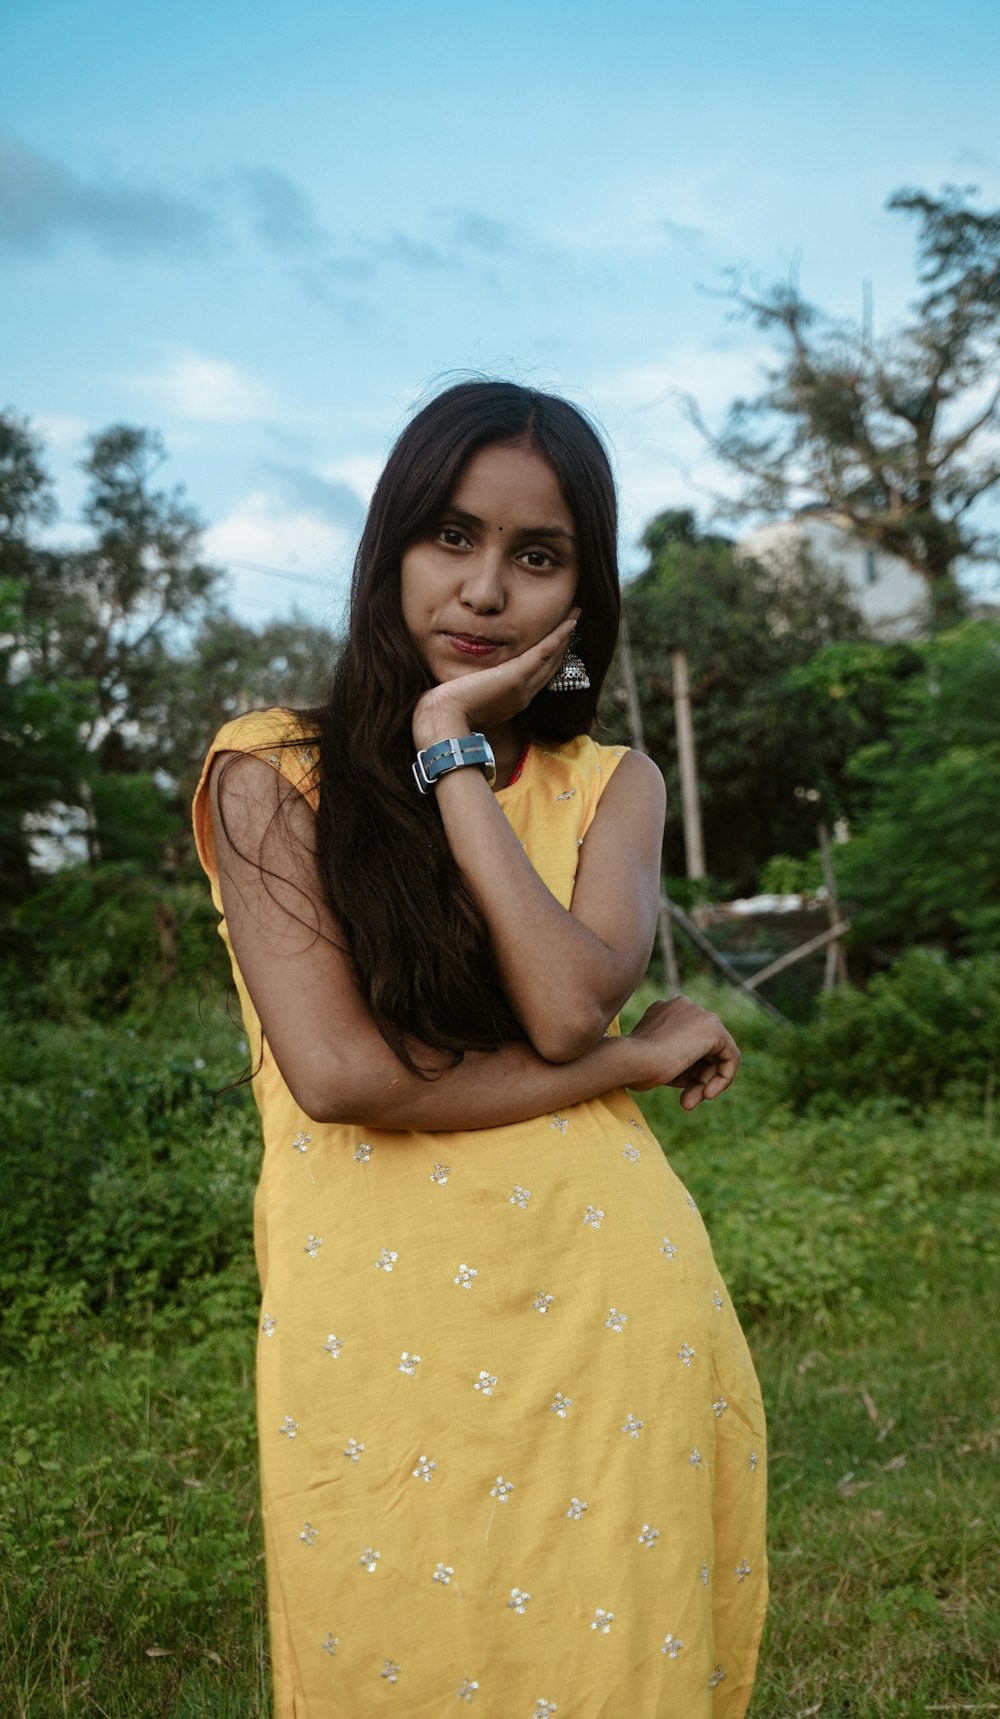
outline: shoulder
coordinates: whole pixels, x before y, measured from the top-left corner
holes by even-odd
[[[193,818],[196,849],[204,869],[213,876],[215,865],[215,847],[212,829],[210,783],[216,759],[238,755],[252,757],[267,765],[305,798],[315,810],[318,800],[319,780],[317,735],[297,713],[282,707],[248,712],[224,724],[217,732],[208,749],[194,796]]]
[[[552,779],[564,779],[566,784],[599,798],[603,790],[624,761],[644,757],[619,744],[604,745],[597,742],[589,735],[583,734],[560,744],[539,742],[537,746],[539,770]]]

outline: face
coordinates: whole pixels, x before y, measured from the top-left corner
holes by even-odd
[[[438,684],[515,657],[547,635],[567,615],[577,590],[578,566],[574,524],[553,469],[534,449],[524,446],[497,443],[480,450],[468,461],[440,518],[427,537],[405,551],[401,565],[401,603],[404,623],[425,666]]]

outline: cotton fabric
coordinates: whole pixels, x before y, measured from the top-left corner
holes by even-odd
[[[492,1719],[741,1719],[749,1700],[766,1601],[764,1417],[751,1359],[695,1203],[673,1172],[633,1097],[623,1090],[516,1125],[434,1135],[315,1123],[297,1107],[272,1058],[235,962],[264,1134],[264,1161],[254,1211],[262,1300],[258,1356],[259,1441],[276,1719],[433,1719],[466,1711]],[[520,779],[496,796],[529,859],[563,907],[570,907],[579,851],[622,752],[582,737],[560,748],[531,747]],[[222,915],[206,785],[210,761],[220,751],[255,752],[316,806],[316,747],[283,711],[238,718],[216,735],[194,805],[198,850]]]

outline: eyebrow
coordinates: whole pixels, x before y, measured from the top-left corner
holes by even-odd
[[[549,525],[539,525],[519,529],[515,535],[523,539],[550,539],[561,538],[573,544],[576,540],[574,534],[561,526]],[[473,528],[485,529],[485,522],[477,516],[457,506],[449,505],[445,511],[447,516]]]

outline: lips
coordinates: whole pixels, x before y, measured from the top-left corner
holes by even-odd
[[[459,633],[447,633],[443,636],[461,654],[483,656],[494,653],[504,647],[507,641],[480,635],[471,635]]]

